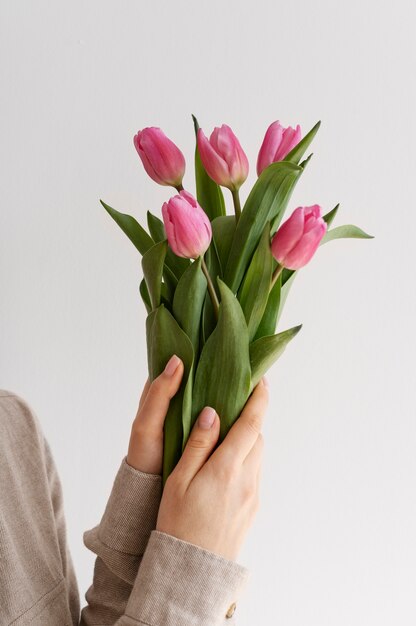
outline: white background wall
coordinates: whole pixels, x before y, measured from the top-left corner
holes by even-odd
[[[132,144],[133,133],[146,125],[159,125],[185,150],[189,163],[185,184],[192,190],[193,112],[206,130],[225,121],[234,128],[251,160],[250,185],[255,179],[255,158],[267,124],[276,119],[308,129],[320,118],[324,122],[313,148],[315,155],[295,193],[291,207],[318,202],[328,209],[342,202],[338,223],[356,223],[377,236],[371,242],[334,242],[324,248],[296,281],[280,328],[303,322],[304,329],[269,375],[273,396],[265,428],[266,445],[261,511],[239,560],[252,570],[252,581],[238,609],[240,625],[279,624],[286,626],[405,626],[415,623],[416,545],[416,443],[414,377],[415,330],[414,235],[416,225],[413,187],[415,130],[414,19],[412,2],[292,2],[151,2],[0,0],[0,63],[2,100],[0,158],[2,181],[0,220],[0,385],[25,397],[40,418],[55,454],[65,493],[69,538],[83,594],[91,581],[93,558],[82,545],[82,531],[98,522],[124,451],[146,373],[144,310],[137,291],[141,272],[139,255],[98,204],[99,197],[143,221],[148,207],[157,213],[171,191],[154,185],[145,175]]]

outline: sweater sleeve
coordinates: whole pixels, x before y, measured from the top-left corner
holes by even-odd
[[[234,615],[237,601],[248,577],[248,570],[240,565],[185,541],[155,530],[157,515],[162,489],[160,477],[139,472],[130,467],[124,458],[115,480],[112,491],[100,524],[84,533],[84,544],[97,555],[95,564],[93,582],[86,594],[87,606],[82,610],[80,626],[222,626],[231,626],[236,623]]]
[[[124,613],[151,531],[155,528],[162,488],[160,476],[141,472],[129,466],[124,458],[116,476],[111,493],[100,524],[84,533],[84,544],[97,555],[94,568],[93,581],[85,596],[88,604],[81,612],[81,626],[114,624]]]
[[[238,599],[246,583],[249,571],[243,566],[190,543],[156,530],[152,532],[123,617],[115,625],[117,626],[229,626],[236,624],[234,615]]]

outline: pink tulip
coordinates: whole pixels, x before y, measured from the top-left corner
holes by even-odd
[[[134,144],[146,171],[151,178],[156,182],[162,185],[168,185],[176,187],[181,187],[185,169],[185,160],[183,154],[179,149],[164,133],[160,128],[154,127],[148,127],[138,132],[134,137]]]
[[[298,124],[295,129],[291,127],[284,128],[279,121],[274,121],[268,128],[258,155],[257,166],[258,177],[264,169],[272,163],[283,160],[287,155],[299,142],[301,138],[301,129]]]
[[[224,124],[220,127],[215,127],[209,139],[205,135],[201,129],[199,129],[197,138],[200,157],[206,171],[210,177],[218,184],[228,188],[233,191],[237,191],[247,177],[249,168],[248,160],[237,138],[229,126]]]
[[[162,214],[169,245],[173,251],[177,256],[194,259],[204,254],[210,245],[212,234],[211,224],[207,215],[194,198],[189,192],[182,190],[179,194],[171,198],[168,202],[163,204],[162,210]]]
[[[293,213],[288,220],[284,222],[274,236],[271,244],[272,254],[281,266],[294,270],[298,270],[307,264],[311,259],[315,253],[327,229],[327,225],[322,217],[321,207],[317,204],[309,207],[298,207]]]

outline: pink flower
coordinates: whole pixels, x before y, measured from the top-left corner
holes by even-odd
[[[207,215],[194,198],[189,192],[183,190],[178,194],[171,198],[168,202],[163,204],[162,210],[162,214],[169,245],[173,251],[177,256],[194,259],[204,254],[210,245],[212,234],[211,224]]]
[[[293,213],[288,220],[283,223],[272,239],[271,247],[273,255],[280,265],[293,270],[298,270],[307,264],[311,259],[315,253],[327,229],[327,225],[322,217],[321,207],[317,204],[309,207],[298,207]]]
[[[228,188],[233,191],[238,189],[246,179],[248,175],[249,166],[247,157],[242,148],[237,138],[229,126],[224,124],[220,127],[215,127],[209,139],[205,135],[201,129],[199,129],[197,138],[200,157],[204,167],[209,176],[218,184]]]
[[[274,121],[268,128],[258,155],[257,166],[257,173],[259,177],[261,172],[272,163],[283,160],[287,155],[299,142],[301,138],[301,129],[298,124],[295,129],[291,127],[284,128],[279,121]]]
[[[134,137],[134,144],[146,171],[151,178],[156,182],[162,185],[168,185],[176,187],[181,185],[185,170],[185,160],[183,154],[179,149],[164,133],[160,128],[154,127],[148,127],[138,132]]]

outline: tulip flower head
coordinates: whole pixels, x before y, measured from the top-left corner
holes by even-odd
[[[322,211],[320,205],[315,205],[308,207],[298,207],[286,221],[281,226],[274,236],[271,245],[272,254],[281,266],[293,270],[297,270],[303,267],[311,260],[317,249],[327,229],[327,225],[322,216]]]
[[[217,184],[228,188],[232,191],[238,190],[248,176],[249,166],[247,157],[241,146],[239,141],[229,126],[224,124],[220,127],[215,127],[208,140],[200,127],[197,137],[198,148],[202,163],[207,173]]]
[[[185,170],[185,160],[183,154],[179,149],[164,133],[160,128],[154,127],[148,127],[138,132],[134,137],[134,145],[142,161],[147,174],[156,182],[161,185],[172,186],[177,188],[182,186],[182,181]]]
[[[162,214],[169,245],[176,255],[182,257],[195,259],[204,254],[210,245],[212,234],[211,224],[209,218],[193,196],[188,192],[183,190],[178,194],[171,198],[168,202],[163,204],[162,210]]]
[[[268,128],[258,155],[257,166],[257,173],[259,177],[261,172],[272,163],[283,160],[287,155],[299,142],[301,138],[301,129],[298,124],[295,129],[291,127],[284,128],[279,121],[274,121]]]

